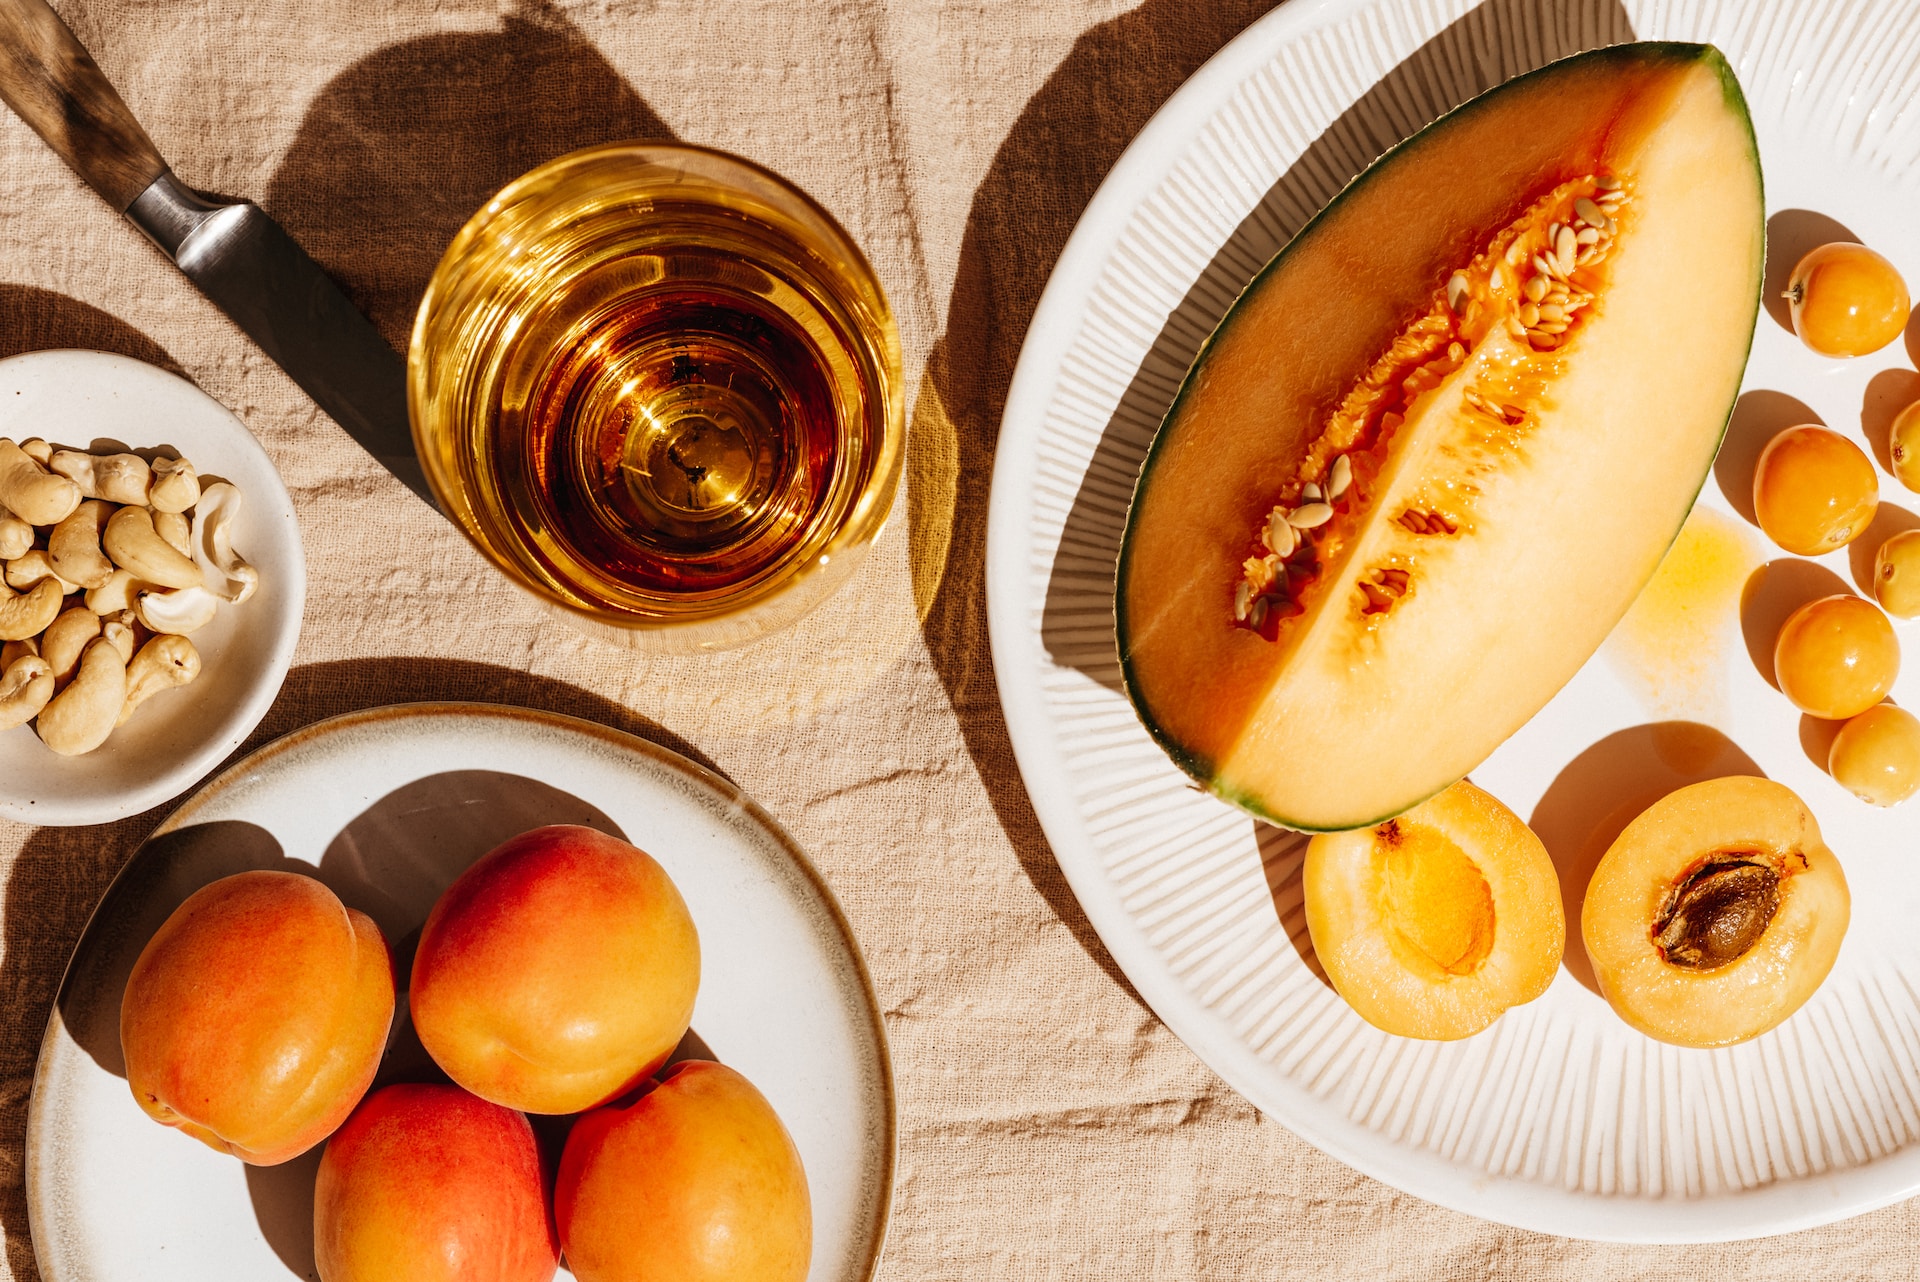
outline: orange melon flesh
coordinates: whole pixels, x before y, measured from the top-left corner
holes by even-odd
[[[1723,58],[1709,46],[1640,43],[1577,55],[1484,94],[1386,155],[1303,230],[1248,288],[1197,358],[1142,470],[1123,546],[1116,603],[1121,657],[1136,710],[1173,758],[1216,793],[1285,826],[1319,831],[1367,827],[1406,810],[1463,777],[1552,697],[1600,644],[1659,564],[1707,474],[1739,387],[1758,309],[1765,220],[1757,156],[1742,97]],[[1347,501],[1338,548],[1273,636],[1236,624],[1234,594],[1253,538],[1279,496],[1296,487],[1329,416],[1401,334],[1444,299],[1447,282],[1550,191],[1596,174],[1616,175],[1630,193],[1590,308],[1554,352],[1537,353],[1498,324],[1437,387],[1418,396]],[[1512,388],[1524,422],[1495,424],[1467,403],[1469,389]],[[1391,567],[1410,585],[1388,611],[1374,612],[1364,588]],[[1411,530],[1397,518],[1409,509],[1448,512],[1458,529],[1438,538]]]

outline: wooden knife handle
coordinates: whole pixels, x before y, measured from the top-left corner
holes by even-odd
[[[0,97],[45,140],[59,156],[118,211],[124,212],[168,167],[137,120],[68,27],[44,0],[0,0]]]

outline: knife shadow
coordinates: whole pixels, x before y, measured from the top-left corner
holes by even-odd
[[[494,31],[430,35],[389,45],[354,63],[328,83],[311,103],[260,204],[321,264],[396,348],[404,352],[415,310],[431,273],[454,234],[501,186],[540,163],[585,146],[619,140],[671,140],[674,134],[582,33],[542,0],[522,0]]]

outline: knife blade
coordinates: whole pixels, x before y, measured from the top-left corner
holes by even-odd
[[[147,134],[61,18],[42,0],[0,0],[0,97],[79,175],[172,259],[181,271],[366,451],[430,505],[436,504],[414,450],[408,415],[405,362],[329,277],[272,218],[253,203],[210,203],[179,183]]]

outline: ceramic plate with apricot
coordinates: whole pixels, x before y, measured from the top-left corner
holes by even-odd
[[[883,1036],[857,952],[828,890],[783,833],[727,784],[674,755],[583,722],[469,706],[432,705],[352,715],[290,736],[208,786],[141,849],[82,941],[47,1039],[33,1101],[31,1202],[42,1274],[50,1279],[303,1276],[325,1282],[546,1282],[565,1271],[581,1282],[775,1282],[867,1278],[876,1260],[890,1186],[892,1115]]]
[[[1362,1018],[1390,1034],[1438,1041],[1470,1037],[1547,990],[1568,951],[1616,1015],[1647,1036],[1686,1048],[1739,1044],[1791,1019],[1833,969],[1852,914],[1844,857],[1823,840],[1820,817],[1905,806],[1920,789],[1920,720],[1892,698],[1901,663],[1898,625],[1920,613],[1920,520],[1881,500],[1920,490],[1920,388],[1882,424],[1876,467],[1872,423],[1771,422],[1747,364],[1770,273],[1760,161],[1738,77],[1713,46],[1644,43],[1577,55],[1502,85],[1436,122],[1368,169],[1260,271],[1199,352],[1142,466],[1121,550],[1116,612],[1126,689],[1144,725],[1198,784],[1263,819],[1312,834],[1300,875],[1310,945],[1329,982]],[[1603,650],[1656,719],[1621,742],[1593,746],[1605,813],[1565,817],[1543,803],[1533,826],[1468,779]],[[1775,236],[1773,306],[1815,362],[1902,362],[1912,300],[1897,266],[1875,248],[1841,236],[1794,254]],[[1792,726],[1830,783],[1804,797],[1741,752],[1742,715]],[[1394,238],[1363,298],[1332,287],[1368,237]],[[1749,528],[1695,499],[1714,476]],[[1502,182],[1450,183],[1497,150]],[[1849,584],[1819,562],[1844,556],[1866,568]]]
[[[1804,1228],[1920,1192],[1920,951],[1920,727],[1913,647],[1920,610],[1920,327],[1912,319],[1920,246],[1907,213],[1920,170],[1919,64],[1878,58],[1915,34],[1912,13],[1871,22],[1848,4],[1418,4],[1341,0],[1264,17],[1163,109],[1090,204],[1038,308],[1001,424],[987,544],[994,659],[1014,748],[1048,839],[1089,918],[1140,994],[1207,1066],[1275,1121],[1365,1173],[1452,1208],[1546,1232],[1638,1241],[1714,1240]]]

